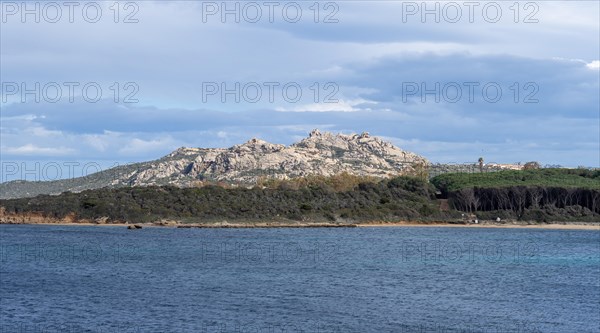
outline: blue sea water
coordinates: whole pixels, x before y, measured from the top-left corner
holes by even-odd
[[[502,229],[417,227],[280,229],[185,229],[151,228],[128,230],[122,227],[0,225],[0,329],[4,332],[266,332],[596,332],[600,332],[600,232],[580,230]]]

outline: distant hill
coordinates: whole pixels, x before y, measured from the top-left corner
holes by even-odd
[[[350,135],[322,133],[318,130],[313,130],[308,137],[289,146],[274,144],[254,138],[245,143],[228,148],[181,148],[157,160],[121,166],[78,178],[43,182],[13,181],[0,184],[0,199],[31,197],[43,194],[59,194],[66,191],[75,192],[91,189],[136,186],[153,186],[170,185],[178,187],[191,187],[203,182],[223,182],[242,185],[253,185],[262,178],[287,179],[312,175],[329,176],[345,173],[354,175],[386,178],[406,174],[413,171],[415,165],[430,164],[424,157],[401,149],[367,133]]]

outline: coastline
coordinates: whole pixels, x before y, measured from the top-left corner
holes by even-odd
[[[462,228],[481,228],[504,229],[541,229],[564,230],[595,230],[600,231],[600,223],[594,224],[587,222],[559,222],[538,224],[516,223],[491,223],[469,224],[461,224],[445,222],[433,223],[400,222],[399,222],[392,223],[365,223],[357,224],[357,227],[365,228],[372,227],[378,228],[383,227],[439,227]]]
[[[0,224],[9,225],[36,225],[73,226],[124,227],[126,228],[136,226],[140,229],[143,228],[180,228],[185,229],[194,228],[219,229],[234,228],[238,229],[247,228],[356,228],[422,227],[434,227],[496,229],[539,229],[562,230],[591,230],[600,231],[600,223],[580,222],[559,222],[538,224],[524,223],[497,223],[485,222],[477,224],[469,224],[446,222],[415,222],[409,221],[387,222],[345,223],[347,224],[331,223],[320,223],[316,222],[310,223],[283,223],[279,222],[231,223],[226,222],[210,223],[171,223],[167,224],[159,223],[103,223],[81,222],[8,222],[2,221]]]

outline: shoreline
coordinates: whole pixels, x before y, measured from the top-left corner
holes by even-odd
[[[438,227],[461,228],[479,228],[502,229],[539,229],[562,230],[595,230],[600,231],[600,223],[597,224],[593,224],[589,222],[561,222],[537,224],[528,224],[508,223],[504,224],[494,223],[465,224],[449,223],[442,222],[438,223],[426,223],[404,222],[398,222],[394,223],[365,223],[357,224],[357,227],[365,228],[372,227],[376,228],[395,227]]]
[[[286,223],[268,222],[246,223],[191,223],[187,224],[181,223],[166,224],[152,223],[110,223],[70,222],[57,222],[49,223],[23,222],[11,223],[4,222],[0,224],[5,225],[14,225],[75,226],[124,227],[126,228],[136,226],[143,228],[170,228],[189,229],[193,228],[214,229],[222,229],[233,228],[238,229],[249,228],[379,228],[402,227],[438,227],[461,228],[518,229],[539,229],[562,230],[593,230],[600,231],[600,223],[582,222],[561,222],[537,224],[521,223],[491,223],[467,224],[447,222],[418,222],[401,221],[397,222],[384,223],[380,222],[344,224],[326,223]]]

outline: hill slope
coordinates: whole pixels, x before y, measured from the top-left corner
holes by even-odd
[[[89,189],[137,186],[170,185],[180,187],[192,187],[200,181],[220,181],[245,185],[255,184],[261,177],[281,179],[286,179],[311,175],[331,176],[345,172],[360,176],[387,177],[401,175],[411,171],[414,164],[429,163],[426,159],[413,153],[405,151],[368,133],[349,135],[325,133],[313,130],[308,137],[289,146],[269,143],[258,139],[252,139],[245,143],[228,148],[180,148],[168,155],[157,160],[116,167],[105,171],[78,178],[45,182],[14,181],[0,184],[0,199],[31,197],[41,194],[58,194],[66,191],[77,192]]]
[[[18,221],[24,217],[23,213],[59,219],[77,218],[92,221],[99,219],[106,221],[152,222],[164,219],[173,219],[184,222],[233,221],[333,221],[341,222],[378,220],[419,219],[439,218],[438,204],[433,200],[435,189],[424,181],[408,177],[397,177],[372,183],[361,183],[349,190],[337,191],[325,184],[315,184],[298,189],[282,188],[273,189],[256,187],[252,189],[239,188],[227,189],[216,186],[207,186],[200,188],[180,188],[169,186],[134,187],[115,189],[101,189],[86,191],[79,193],[64,193],[58,196],[39,196],[35,198],[0,200],[0,222]]]

